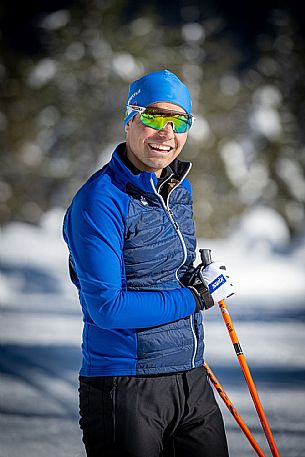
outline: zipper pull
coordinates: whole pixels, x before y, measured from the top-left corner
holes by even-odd
[[[173,211],[169,208],[168,207],[168,211],[173,222],[176,229],[177,230],[179,230],[179,225],[176,221],[174,217],[174,215]]]
[[[116,393],[118,384],[117,382],[117,378],[115,375],[113,378],[113,384],[110,394],[112,401],[112,412],[113,430],[113,443],[115,443],[116,439]]]
[[[110,395],[113,400],[113,398],[115,399],[116,390],[117,386],[117,378],[115,375],[113,378],[113,383],[110,393]]]

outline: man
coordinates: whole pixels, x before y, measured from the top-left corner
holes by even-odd
[[[211,389],[203,363],[203,343],[202,309],[230,295],[229,283],[223,284],[211,295],[207,286],[223,273],[218,263],[203,269],[194,269],[195,239],[192,212],[191,186],[186,178],[192,164],[177,159],[184,145],[193,122],[190,93],[185,85],[171,72],[164,70],[148,74],[130,85],[125,121],[126,143],[120,144],[114,152],[111,161],[89,179],[75,196],[65,218],[63,234],[70,250],[70,272],[72,280],[78,288],[84,323],[82,350],[83,362],[80,374],[80,424],[88,457],[120,456],[147,457],[169,456],[184,457],[226,457],[228,453],[222,418]]]

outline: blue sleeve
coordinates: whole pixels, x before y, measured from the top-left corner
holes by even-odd
[[[103,328],[145,328],[171,322],[190,315],[194,312],[195,304],[192,292],[187,288],[159,291],[127,291],[122,282],[124,230],[124,222],[128,207],[129,200],[123,203],[118,199],[105,195],[101,198],[78,194],[75,198],[65,217],[64,236],[71,254],[74,268],[78,278],[81,297],[84,301],[91,319],[99,326]]]
[[[190,182],[187,178],[185,178],[182,183],[182,186],[186,188],[189,192],[192,198],[193,193],[192,192],[192,186]]]

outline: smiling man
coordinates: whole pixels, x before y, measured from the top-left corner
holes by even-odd
[[[126,142],[118,145],[109,163],[91,177],[77,193],[65,216],[64,237],[70,252],[70,275],[79,292],[84,324],[82,349],[83,361],[80,373],[80,424],[88,457],[128,456],[139,457],[227,457],[228,453],[222,418],[208,381],[203,362],[204,345],[202,319],[202,310],[227,297],[230,293],[222,283],[217,289],[217,299],[209,291],[209,285],[223,273],[215,263],[197,275],[194,265],[196,243],[192,215],[192,194],[190,184],[186,177],[191,167],[191,163],[181,161],[177,158],[182,150],[193,122],[191,97],[188,89],[177,76],[167,70],[161,70],[144,76],[130,85],[124,122]]]
[[[187,139],[187,130],[192,124],[192,116],[188,114],[181,108],[173,103],[158,102],[150,105],[141,113],[137,106],[130,106],[128,109],[138,115],[126,124],[126,136],[127,158],[140,170],[154,172],[159,179],[162,172],[180,153]],[[174,122],[180,122],[185,132],[177,134]],[[157,116],[160,116],[160,122],[157,126],[161,130],[154,130],[154,123]]]

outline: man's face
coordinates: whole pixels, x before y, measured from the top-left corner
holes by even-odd
[[[173,131],[172,123],[168,123],[162,130],[155,130],[146,126],[141,122],[139,113],[130,120],[126,126],[126,134],[127,156],[131,163],[140,170],[144,171],[155,172],[159,178],[163,168],[166,168],[180,153],[187,139],[187,133],[178,134]],[[171,110],[182,113],[186,113],[182,108],[174,104],[166,102],[158,102],[149,106],[153,107]]]

